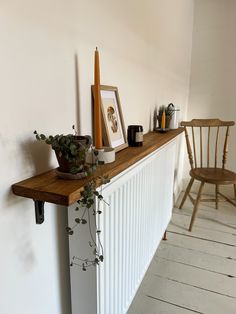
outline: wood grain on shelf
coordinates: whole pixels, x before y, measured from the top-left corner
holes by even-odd
[[[116,161],[112,163],[100,166],[98,168],[92,177],[76,180],[66,180],[57,177],[55,169],[48,171],[12,185],[12,190],[15,195],[33,199],[67,206],[72,204],[80,198],[80,194],[83,189],[84,185],[94,177],[101,175],[110,177],[110,179],[117,175],[146,156],[170,141],[183,132],[183,127],[175,130],[171,130],[164,134],[153,132],[144,135],[144,139],[143,146],[137,147],[129,147],[117,153],[116,154]]]

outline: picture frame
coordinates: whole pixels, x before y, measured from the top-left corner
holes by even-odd
[[[102,120],[103,136],[103,140],[104,146],[106,146],[114,148],[116,152],[122,150],[128,146],[125,127],[122,112],[119,95],[117,87],[112,86],[100,85],[101,102]]]

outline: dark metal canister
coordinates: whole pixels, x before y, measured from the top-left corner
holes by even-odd
[[[138,146],[142,146],[143,144],[143,126],[139,125],[129,125],[128,128],[128,142],[129,146],[134,146],[134,147]]]

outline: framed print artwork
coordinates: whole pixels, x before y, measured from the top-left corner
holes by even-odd
[[[126,135],[122,113],[119,97],[118,91],[117,87],[101,85],[100,87],[101,97],[101,104],[103,132],[103,141],[105,146],[108,146],[114,148],[116,152],[128,146],[127,142]]]

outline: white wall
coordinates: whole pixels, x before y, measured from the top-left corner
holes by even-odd
[[[193,8],[193,1],[186,0],[110,1],[106,0],[96,1],[88,0],[84,1],[48,0],[33,1],[27,0],[1,1],[0,8],[0,37],[1,41],[0,56],[0,104],[1,108],[0,123],[1,164],[0,173],[0,246],[1,250],[0,269],[0,314],[70,314],[68,247],[64,230],[67,223],[66,210],[50,204],[45,205],[46,222],[42,225],[35,225],[33,201],[12,195],[10,187],[13,183],[56,166],[55,157],[48,148],[35,141],[33,135],[34,130],[47,133],[71,132],[71,125],[78,122],[82,134],[91,133],[91,97],[90,86],[93,82],[93,54],[95,47],[99,47],[101,63],[101,80],[103,84],[118,86],[126,127],[133,123],[141,123],[146,133],[151,127],[151,116],[155,106],[172,102],[181,108],[185,113],[188,94]],[[75,56],[77,56],[78,67],[76,67]],[[76,73],[78,69],[78,82],[76,82]]]
[[[236,20],[236,1],[232,0],[195,0],[195,6],[193,38],[190,90],[188,112],[188,119],[197,118],[219,118],[223,120],[236,120],[236,92],[235,83],[236,61],[236,42],[235,38]],[[229,146],[228,167],[235,171],[236,167],[235,159],[236,149],[235,145],[236,127],[234,127],[231,134]],[[187,176],[187,167],[186,168],[185,176]]]

